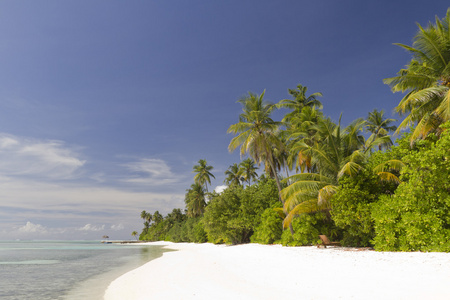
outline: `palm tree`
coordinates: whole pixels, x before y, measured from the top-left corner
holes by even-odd
[[[149,228],[153,218],[152,214],[147,212],[144,209],[139,216],[145,221],[144,224],[144,231],[147,232]]]
[[[137,241],[137,239],[138,232],[137,231],[133,231],[131,234],[132,236],[136,238]]]
[[[211,177],[215,178],[213,174],[210,172],[213,168],[212,166],[208,166],[206,160],[202,159],[198,160],[198,165],[193,166],[193,173],[197,173],[194,178],[195,183],[200,184],[198,185],[204,186],[206,191],[208,190],[207,187],[207,183],[211,184]]]
[[[234,164],[229,167],[225,172],[225,175],[227,175],[226,179],[224,181],[226,184],[231,185],[240,185],[241,183],[242,176],[242,172],[239,167],[235,162]]]
[[[384,79],[384,83],[390,85],[393,92],[407,92],[407,93],[396,108],[397,112],[402,115],[407,115],[398,128],[397,132],[411,125],[416,125],[410,140],[413,141],[418,138],[423,138],[432,133],[440,134],[442,130],[439,126],[450,119],[450,7],[442,20],[436,17],[436,24],[430,23],[426,29],[418,24],[419,30],[413,39],[413,45],[409,46],[401,44],[396,44],[405,49],[412,54],[412,59],[405,69],[400,70],[395,77]]]
[[[285,204],[287,213],[284,223],[285,227],[290,224],[294,216],[303,213],[309,213],[319,211],[326,211],[330,209],[330,200],[337,190],[339,178],[345,175],[351,176],[363,169],[362,164],[366,158],[365,154],[377,143],[366,145],[362,132],[364,127],[365,121],[361,119],[356,120],[344,129],[342,130],[340,124],[335,124],[328,118],[326,119],[320,119],[317,125],[320,137],[320,142],[316,142],[311,145],[304,142],[298,142],[297,146],[301,152],[306,153],[311,156],[311,163],[318,172],[312,173],[304,173],[293,175],[285,180],[292,183],[281,192],[283,196],[286,200]]]
[[[290,126],[286,132],[288,137],[289,145],[289,150],[288,163],[292,165],[295,163],[297,172],[300,168],[300,172],[314,172],[314,166],[312,163],[312,153],[309,148],[318,142],[320,138],[318,133],[319,131],[318,123],[323,117],[322,112],[313,107],[304,107],[300,114],[293,117],[290,121]],[[306,144],[309,147],[305,147]]]
[[[393,119],[384,119],[384,110],[378,111],[375,108],[371,113],[370,111],[366,120],[366,131],[372,133],[372,136],[368,139],[374,139],[382,137],[388,136],[389,132],[393,132],[398,128],[395,126],[390,124],[398,120]],[[383,148],[389,148],[393,144],[390,138],[386,142],[386,144],[379,144],[379,151]]]
[[[276,106],[273,104],[263,101],[265,90],[261,95],[259,95],[249,92],[248,96],[242,98],[237,102],[242,104],[243,110],[239,117],[239,122],[230,126],[227,133],[238,134],[231,141],[228,148],[231,153],[240,146],[240,153],[242,157],[247,153],[257,163],[265,162],[270,168],[275,179],[279,193],[279,201],[284,205],[284,201],[281,194],[281,184],[278,175],[273,156],[273,148],[283,149],[283,145],[277,136],[277,132],[280,122],[273,121],[270,116]],[[291,232],[293,231],[292,227]]]
[[[307,87],[299,84],[296,89],[288,89],[289,94],[292,95],[293,99],[284,99],[279,101],[276,107],[282,108],[286,108],[294,110],[284,116],[283,121],[289,121],[293,116],[297,115],[301,112],[304,107],[316,107],[320,109],[322,108],[322,104],[317,98],[322,96],[322,93],[318,92],[307,96],[306,97]]]
[[[186,195],[185,194],[185,199],[187,214],[190,217],[194,217],[201,216],[204,212],[205,207],[206,205],[205,196],[205,192],[204,187],[199,184],[196,183],[192,184],[190,189],[188,189]]]
[[[145,234],[147,233],[150,226],[150,223],[147,221],[145,221],[144,224],[144,230],[143,230]]]
[[[152,216],[152,218],[155,224],[156,224],[160,223],[163,219],[163,216],[158,212],[160,211],[155,211],[155,212]]]
[[[253,180],[257,178],[258,178],[258,174],[256,172],[257,168],[253,160],[250,158],[248,158],[244,160],[239,164],[240,173],[243,181],[246,181],[249,186]]]

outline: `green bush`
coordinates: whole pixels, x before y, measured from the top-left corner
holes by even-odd
[[[418,150],[406,155],[403,160],[407,165],[402,172],[400,179],[403,181],[392,196],[382,196],[378,202],[373,204],[372,213],[375,223],[375,231],[376,235],[373,240],[376,249],[386,251],[441,251],[450,252],[450,193],[450,136],[447,122],[446,129],[439,140],[432,136],[427,140],[418,142],[416,146]]]
[[[320,234],[324,234],[333,239],[339,238],[339,234],[334,224],[327,215],[328,214],[321,212],[313,214],[304,214],[300,215],[293,220],[292,224],[294,231],[294,235],[291,234],[290,230],[284,230],[281,237],[280,243],[285,246],[299,246],[314,245],[320,243],[319,236]]]
[[[372,204],[378,201],[382,195],[391,195],[396,189],[398,184],[390,182],[381,181],[380,177],[373,171],[375,167],[389,160],[398,160],[411,153],[409,139],[409,135],[397,141],[399,145],[391,148],[387,153],[379,151],[371,155],[363,170],[355,176],[350,177],[344,176],[339,179],[339,190],[333,197],[331,201],[332,205],[332,209],[330,213],[336,225],[342,232],[342,237],[341,244],[345,246],[373,246],[372,240],[375,236],[374,223],[371,213]],[[400,176],[398,172],[391,170],[395,175]]]
[[[170,235],[173,231],[176,233],[171,235],[171,242],[188,242],[203,243],[207,241],[206,233],[203,228],[202,217],[196,217],[194,218],[188,218],[182,223],[178,226],[174,226],[169,233]],[[178,237],[179,235],[179,239],[173,239],[173,237]]]
[[[265,210],[278,202],[278,192],[275,181],[271,179],[264,179],[255,184],[244,189],[242,186],[231,186],[220,194],[214,194],[206,208],[203,220],[204,228],[208,236],[208,241],[215,243],[229,243],[236,244],[249,242],[254,230],[258,227],[261,222],[261,216]]]
[[[341,187],[338,193],[333,197],[332,202],[333,207],[331,214],[335,222],[336,226],[342,229],[342,237],[341,244],[347,246],[371,246],[371,241],[374,236],[373,220],[371,216],[370,205],[376,198],[374,194],[371,194],[367,191],[361,190],[354,186],[346,185]]]
[[[268,244],[272,244],[276,241],[280,239],[283,231],[282,224],[283,219],[279,215],[273,208],[268,208],[261,214],[261,222],[255,231],[251,238],[251,242],[255,243]]]

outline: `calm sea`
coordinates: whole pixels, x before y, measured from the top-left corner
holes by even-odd
[[[164,251],[161,246],[150,245],[142,246],[135,245],[103,244],[97,241],[0,241],[0,300],[22,300],[31,299],[35,300],[60,299],[68,300],[77,299],[97,300],[103,299],[103,295],[110,282],[121,275],[138,267],[151,260],[161,256]]]

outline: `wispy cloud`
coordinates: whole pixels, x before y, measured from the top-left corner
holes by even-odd
[[[128,238],[133,230],[141,231],[143,225],[139,215],[142,210],[153,212],[157,210],[164,215],[168,213],[174,208],[184,207],[184,193],[160,193],[145,191],[132,191],[109,187],[90,187],[70,184],[66,186],[61,184],[37,182],[29,180],[10,179],[0,178],[0,197],[2,201],[0,211],[0,218],[2,222],[2,228],[0,228],[0,239],[29,238],[35,238],[35,233],[29,232],[35,228],[39,234],[39,238],[58,239],[72,239],[76,238],[99,239],[105,234],[113,238],[120,236]],[[18,223],[18,220],[29,220],[33,222],[27,225]]]
[[[86,162],[80,159],[75,151],[67,146],[61,141],[29,139],[12,135],[0,134],[0,173],[4,176],[38,176],[39,178],[58,179],[70,179],[76,177],[78,171]]]
[[[140,230],[142,226],[139,215],[142,210],[153,211],[159,210],[163,214],[170,212],[173,208],[183,206],[184,192],[177,189],[176,183],[180,183],[183,177],[172,172],[168,164],[163,160],[146,158],[133,160],[128,163],[109,166],[108,172],[98,170],[94,173],[89,173],[89,168],[85,167],[86,161],[81,158],[80,149],[72,147],[61,141],[25,138],[13,135],[0,133],[0,199],[2,199],[0,214],[3,228],[0,229],[0,239],[23,238],[41,238],[56,239],[78,238],[95,239],[103,235],[128,237],[133,230]],[[127,177],[119,176],[120,185],[115,174],[119,171]],[[30,220],[25,225],[22,220]]]
[[[127,178],[122,181],[132,183],[150,185],[163,185],[176,183],[180,180],[180,176],[172,173],[170,168],[165,161],[158,159],[152,159],[144,158],[137,161],[128,163],[124,165],[127,169],[136,174],[130,178]]]

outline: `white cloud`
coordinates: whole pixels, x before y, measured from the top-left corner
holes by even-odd
[[[123,165],[131,171],[136,173],[140,173],[140,176],[135,176],[131,178],[124,179],[125,182],[142,184],[153,185],[160,185],[171,184],[179,181],[179,177],[171,172],[170,168],[165,161],[158,159],[149,159],[145,158],[138,161],[129,163]]]
[[[99,226],[92,225],[90,224],[86,224],[85,226],[78,229],[78,230],[83,231],[101,231],[105,229],[105,225]]]
[[[131,232],[135,230],[140,231],[143,225],[140,216],[142,210],[153,212],[157,210],[164,215],[171,212],[173,208],[184,208],[184,192],[161,193],[145,191],[131,191],[108,187],[91,187],[76,185],[64,186],[61,182],[54,184],[29,180],[20,180],[16,178],[4,178],[0,177],[0,219],[2,223],[1,229],[7,229],[5,233],[0,232],[0,239],[34,238],[33,233],[26,234],[23,230],[19,232],[18,228],[24,224],[16,225],[20,220],[45,220],[46,235],[40,233],[39,238],[52,239],[99,239],[105,234],[114,239],[128,239]],[[80,230],[82,228],[86,229],[101,228],[102,224],[105,224],[104,231]],[[53,224],[52,228],[46,224]],[[120,224],[124,227],[121,231]],[[35,223],[44,224],[41,221]],[[86,224],[91,224],[89,228]]]
[[[0,138],[0,148],[2,149],[6,149],[14,146],[20,143],[17,140],[7,136],[3,136],[1,137]]]
[[[28,139],[11,135],[4,134],[0,134],[0,173],[6,176],[16,176],[20,175],[31,176],[39,176],[40,178],[59,179],[65,179],[74,178],[77,172],[86,162],[78,158],[74,150],[70,149],[62,141],[44,141],[32,139]]]
[[[0,219],[3,227],[0,233],[0,239],[23,238],[33,238],[38,234],[40,239],[96,239],[106,234],[113,238],[124,239],[129,238],[128,232],[142,229],[142,221],[139,216],[142,210],[153,211],[159,210],[163,215],[175,208],[184,207],[184,191],[179,192],[176,187],[168,188],[164,185],[180,182],[182,177],[173,173],[165,161],[156,159],[137,159],[125,165],[134,176],[122,181],[135,184],[140,182],[141,186],[119,185],[111,187],[106,184],[95,185],[95,182],[107,182],[111,172],[106,173],[98,170],[94,173],[81,172],[85,163],[75,149],[60,141],[29,139],[0,133]],[[86,184],[81,181],[52,181],[52,179],[80,179],[82,174],[87,179],[92,179]],[[44,220],[47,227],[29,222],[24,227],[21,220],[39,220],[35,222],[43,224]]]
[[[221,186],[216,186],[214,190],[215,192],[220,194],[221,193],[227,188],[229,187],[225,185],[219,185]]]
[[[119,231],[124,229],[125,228],[123,224],[122,223],[115,225],[111,225],[111,229],[115,231]]]
[[[46,233],[47,231],[46,227],[43,226],[39,224],[34,224],[28,221],[25,225],[19,228],[18,231],[22,233]]]

